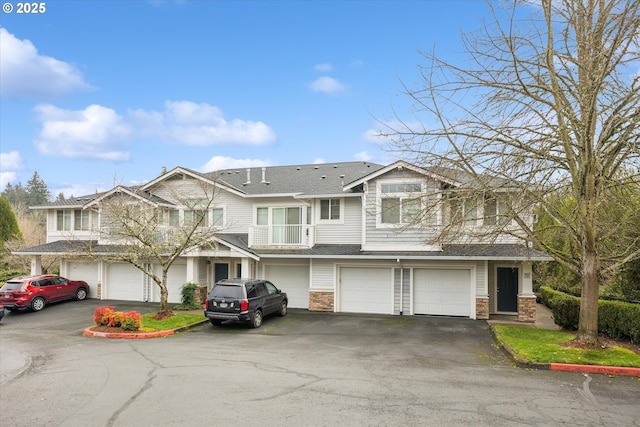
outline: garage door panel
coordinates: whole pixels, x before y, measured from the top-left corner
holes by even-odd
[[[391,314],[393,310],[393,292],[392,269],[388,268],[348,267],[344,267],[340,269],[340,311],[345,312]]]
[[[186,264],[172,264],[168,272],[167,278],[168,298],[168,303],[177,304],[181,303],[182,297],[182,287],[186,282]],[[152,280],[148,280],[152,289],[151,293],[153,302],[160,302],[160,287]],[[154,270],[160,275],[163,268],[159,265],[154,265]]]
[[[107,268],[106,288],[105,297],[107,299],[135,301],[143,301],[143,277],[142,272],[135,267],[129,264],[110,264]]]
[[[296,308],[301,308],[308,309],[309,303],[309,265],[265,265],[265,279],[271,281],[278,288],[287,293],[289,307]]]
[[[68,273],[67,274],[68,278],[72,280],[81,280],[86,282],[90,286],[88,298],[97,298],[97,292],[99,277],[98,263],[69,262],[67,269]]]
[[[471,286],[470,282],[471,272],[467,269],[414,269],[414,314],[423,314],[459,316],[470,317],[471,301]]]

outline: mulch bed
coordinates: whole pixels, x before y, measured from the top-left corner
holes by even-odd
[[[585,349],[603,349],[615,347],[620,347],[628,349],[639,355],[640,355],[640,344],[635,344],[628,341],[613,339],[602,334],[600,334],[599,337],[600,345],[593,345],[581,343],[575,340],[569,341],[561,345],[564,347],[576,348]]]
[[[120,327],[100,326],[95,326],[90,328],[92,332],[93,330],[94,332],[115,333],[136,333],[138,334],[147,333],[149,332],[140,330],[136,331],[126,330]]]

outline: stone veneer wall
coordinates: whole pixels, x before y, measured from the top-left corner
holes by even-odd
[[[518,321],[523,322],[535,322],[536,316],[536,296],[518,296]]]
[[[334,312],[334,292],[321,292],[313,291],[309,293],[309,311],[325,311]]]
[[[476,297],[476,319],[481,320],[489,320],[489,297]]]
[[[96,294],[96,298],[99,300],[101,300],[102,292],[102,284],[103,283],[99,282],[97,284]]]

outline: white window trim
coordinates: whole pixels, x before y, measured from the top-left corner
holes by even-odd
[[[433,224],[419,223],[420,224],[398,223],[382,223],[382,198],[389,198],[411,199],[417,197],[414,195],[419,194],[421,198],[428,195],[428,184],[427,180],[418,178],[399,178],[397,179],[390,179],[378,180],[376,183],[376,228],[387,228],[391,229],[398,228],[416,228],[433,227],[439,225],[441,220],[441,208],[438,209],[435,220]],[[382,187],[385,184],[409,184],[418,182],[421,184],[422,189],[420,193],[382,193]],[[434,196],[441,197],[440,193],[434,193]],[[421,208],[424,208],[424,203],[421,199]]]
[[[316,220],[316,224],[344,224],[344,198],[334,197],[329,197],[327,198],[318,199],[315,208],[317,211]],[[321,200],[333,200],[335,199],[339,200],[340,204],[339,211],[339,219],[321,219]]]

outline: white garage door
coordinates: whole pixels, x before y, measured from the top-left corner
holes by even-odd
[[[174,264],[169,269],[167,278],[168,296],[168,303],[177,304],[181,303],[182,295],[182,287],[186,282],[186,264]],[[150,286],[152,286],[152,301],[156,302],[160,302],[160,288],[153,280],[149,280]],[[161,267],[155,264],[154,268],[155,272],[161,277],[162,271]]]
[[[143,273],[132,265],[128,264],[109,264],[107,270],[104,298],[118,300],[143,301]]]
[[[67,266],[67,275],[70,280],[84,280],[89,286],[89,293],[88,297],[93,298],[97,298],[97,285],[99,280],[98,273],[98,263],[69,262]]]
[[[343,312],[374,313],[389,314],[393,314],[393,295],[392,268],[345,267],[340,268],[339,298],[339,309]]]
[[[303,308],[307,309],[309,305],[309,267],[305,265],[304,266],[292,265],[265,265],[265,279],[271,281],[278,288],[287,293],[289,302],[288,305],[293,308]]]
[[[461,316],[471,317],[471,272],[467,269],[414,269],[414,314]]]

